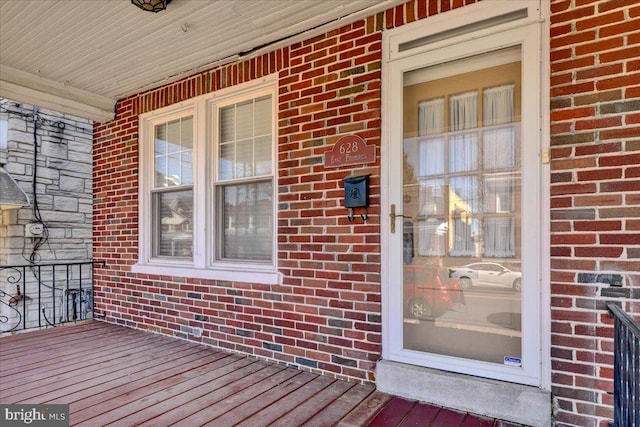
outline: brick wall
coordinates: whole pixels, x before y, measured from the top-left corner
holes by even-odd
[[[379,149],[380,137],[381,31],[471,3],[467,1],[416,0],[324,35],[246,61],[225,65],[173,84],[119,101],[116,120],[95,126],[95,198],[94,257],[109,262],[98,276],[97,309],[107,320],[206,343],[338,376],[361,380],[373,380],[373,370],[380,353],[380,295],[379,160],[366,168],[324,169],[322,156],[341,135],[355,133]],[[612,418],[612,321],[607,315],[604,302],[615,299],[630,313],[640,313],[640,113],[639,7],[632,1],[557,0],[551,2],[550,49],[551,121],[551,356],[553,390],[558,425],[603,426]],[[285,278],[281,286],[135,274],[129,268],[137,259],[138,223],[137,211],[138,114],[273,73],[279,74],[278,125],[278,268]],[[372,203],[369,220],[349,223],[342,205],[341,179],[352,173],[372,173]],[[192,334],[202,328],[202,337]]]
[[[381,62],[381,30],[464,5],[462,1],[419,1],[398,7],[306,41],[238,63],[221,66],[167,86],[119,101],[115,121],[95,126],[95,202],[94,259],[106,260],[109,265],[97,278],[96,308],[110,321],[190,339],[347,378],[372,381],[375,364],[381,353],[380,291],[379,160],[365,168],[324,169],[323,156],[343,134],[357,134],[380,152]],[[138,114],[273,73],[279,73],[278,123],[278,270],[285,276],[281,286],[132,274],[129,267],[137,260],[138,230],[137,203]],[[353,224],[347,220],[347,210],[342,207],[342,179],[352,173],[371,174],[371,205],[366,223],[357,216]]]
[[[636,1],[604,1],[560,0],[551,2],[551,175],[551,216],[552,368],[553,393],[558,407],[557,421],[563,425],[590,426],[606,426],[612,418],[612,348],[613,327],[605,306],[605,301],[618,301],[627,312],[640,313],[640,157],[640,7]]]

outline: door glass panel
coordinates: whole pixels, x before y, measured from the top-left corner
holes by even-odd
[[[508,56],[501,51],[416,70],[404,74],[403,115],[404,153],[403,194],[403,301],[404,306],[403,349],[493,363],[521,366],[522,360],[521,311],[521,158],[520,135],[521,65],[519,48],[510,48]]]

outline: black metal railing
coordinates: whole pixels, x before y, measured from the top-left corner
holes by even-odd
[[[0,333],[50,326],[93,318],[93,282],[95,266],[104,266],[105,262],[85,261],[86,262],[50,263],[23,265],[0,265]]]
[[[640,427],[640,324],[627,314],[616,303],[610,303],[606,305],[614,319],[614,427]]]

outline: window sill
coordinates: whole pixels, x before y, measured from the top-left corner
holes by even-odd
[[[180,266],[165,264],[134,264],[131,268],[131,272],[138,273],[204,279],[265,284],[282,284],[282,274],[273,269],[269,268],[257,269],[244,269],[241,267],[230,266],[226,268],[206,269],[202,269],[189,266]]]

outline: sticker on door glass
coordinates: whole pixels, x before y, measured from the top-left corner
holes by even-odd
[[[522,364],[521,358],[506,356],[504,356],[504,364],[507,365],[520,367]]]

